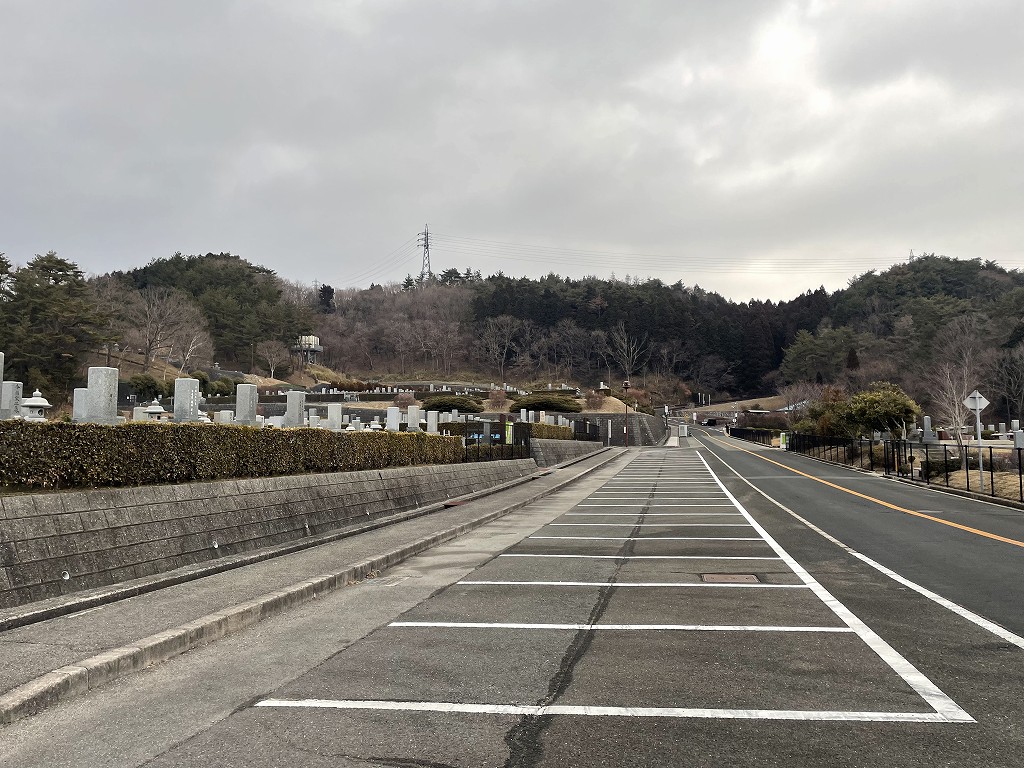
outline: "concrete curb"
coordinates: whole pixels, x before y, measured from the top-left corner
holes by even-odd
[[[602,467],[620,454],[607,448],[544,470],[544,475],[602,453],[607,454],[602,461],[524,500],[518,501],[390,552],[346,567],[339,571],[303,581],[150,636],[130,645],[112,649],[43,675],[0,696],[0,726],[37,713],[57,703],[85,693],[106,683],[247,628],[290,608],[299,606],[331,591],[361,580],[371,573],[388,568],[424,551],[506,515],[562,488]],[[516,485],[543,476],[539,473],[512,483]],[[503,488],[497,487],[471,496],[484,496]]]

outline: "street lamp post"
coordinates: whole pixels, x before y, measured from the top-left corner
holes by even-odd
[[[625,398],[631,385],[629,381],[627,380],[623,382],[622,387],[624,394],[624,405],[625,409],[624,426],[624,441],[625,447],[628,447],[628,403]]]

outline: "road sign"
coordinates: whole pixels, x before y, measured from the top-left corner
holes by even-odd
[[[978,390],[974,390],[962,403],[969,409],[973,411],[980,411],[985,409],[990,403]]]

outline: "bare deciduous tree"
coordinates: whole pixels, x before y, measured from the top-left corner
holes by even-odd
[[[641,337],[637,337],[628,333],[624,322],[619,321],[609,334],[608,339],[611,356],[623,371],[627,380],[631,378],[633,374],[645,365],[650,355],[650,347],[646,333]]]
[[[274,378],[276,369],[290,360],[291,352],[287,345],[278,340],[266,340],[259,342],[256,346],[255,351],[258,359],[266,363],[269,373],[270,378]]]
[[[965,315],[955,319],[936,335],[934,346],[937,358],[926,375],[932,409],[939,423],[949,428],[962,450],[963,444],[963,427],[971,422],[971,412],[963,403],[969,394],[986,380],[989,372],[992,358],[990,347],[986,342],[986,332],[983,319],[977,315]],[[961,449],[961,455],[966,463],[966,455]]]
[[[514,351],[525,335],[526,323],[519,318],[508,315],[501,315],[493,318],[488,318],[477,344],[477,351],[482,359],[498,368],[501,380],[505,381],[505,370],[510,354]]]
[[[182,339],[198,329],[206,329],[205,315],[193,299],[182,292],[166,288],[145,288],[140,292],[140,301],[126,304],[124,317],[131,327],[130,340],[141,349],[145,359],[144,372],[148,371],[157,355],[167,355],[174,349],[176,341]]]

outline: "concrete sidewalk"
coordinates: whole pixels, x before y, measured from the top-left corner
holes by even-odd
[[[625,453],[625,449],[609,449],[544,470],[497,493],[455,500],[407,515],[397,522],[309,548],[128,597],[116,590],[79,601],[77,611],[0,631],[0,725],[27,716],[55,703],[250,626],[262,620],[335,589],[375,575],[386,568],[520,508],[567,485]],[[76,609],[73,595],[63,610]]]

